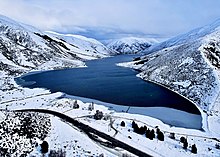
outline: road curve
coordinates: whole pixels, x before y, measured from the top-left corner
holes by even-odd
[[[146,153],[131,146],[108,135],[93,128],[78,121],[62,113],[50,110],[44,109],[23,109],[21,110],[13,110],[11,111],[18,112],[36,112],[50,114],[58,117],[69,123],[73,124],[76,127],[83,131],[88,135],[88,134],[92,133],[104,139],[105,139],[110,142],[113,147],[119,147],[138,156],[143,157],[152,157],[152,156]]]

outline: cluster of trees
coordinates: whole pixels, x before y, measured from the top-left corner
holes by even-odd
[[[156,137],[154,129],[151,129],[151,130],[145,126],[143,126],[139,127],[138,124],[133,121],[132,124],[133,131],[138,134],[144,135],[145,133],[145,136],[151,140],[152,140]],[[157,139],[161,141],[164,141],[164,134],[161,132],[159,128],[158,127],[156,131],[157,137]]]
[[[137,123],[136,124],[134,120],[132,123],[132,125],[133,131],[138,134],[144,135],[145,133],[145,136],[151,140],[153,140],[156,136],[158,140],[163,141],[164,141],[164,134],[157,126],[156,130],[156,134],[154,130],[155,129],[151,129],[151,130],[145,126],[143,126],[139,127]],[[183,149],[187,149],[188,147],[188,142],[186,138],[185,137],[181,137],[180,140],[181,143],[183,143]],[[191,152],[195,154],[197,154],[197,148],[195,144],[194,143],[191,147]],[[175,133],[170,133],[170,136],[168,136],[172,139],[175,139]],[[125,124],[123,120],[121,123],[121,126],[125,126]]]
[[[103,117],[103,112],[98,110],[96,110],[96,112],[94,116],[94,119],[99,120],[101,120]]]
[[[79,103],[78,105],[77,100],[75,100],[73,105],[72,108],[74,109],[78,109],[79,107]]]
[[[181,137],[180,140],[181,143],[183,143],[183,149],[187,149],[188,145],[187,139],[185,137]],[[193,144],[191,148],[191,152],[195,154],[197,154],[197,148],[195,144]]]

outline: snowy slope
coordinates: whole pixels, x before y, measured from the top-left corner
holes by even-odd
[[[167,40],[161,43],[158,43],[153,45],[148,49],[145,51],[149,53],[150,52],[158,51],[164,48],[173,46],[178,45],[185,43],[190,43],[188,42],[194,41],[205,36],[214,32],[218,31],[219,28],[220,18],[213,23],[209,25],[207,25],[203,27],[197,28],[187,33],[183,34],[177,36]]]
[[[152,45],[158,42],[154,39],[141,38],[131,37],[126,37],[128,38],[123,38],[116,40],[114,40],[107,45],[110,49],[114,50],[119,54],[133,54],[141,52],[148,48]]]
[[[77,52],[75,53],[81,54],[87,56],[93,56],[99,58],[107,56],[111,53],[110,49],[109,49],[100,42],[94,39],[85,37],[84,36],[69,34],[62,34],[50,31],[46,31],[46,34],[56,40],[59,40],[60,42],[64,42],[68,48],[72,51]]]
[[[0,64],[1,70],[6,69],[6,67],[11,66],[17,67],[19,69],[44,69],[50,69],[66,67],[84,66],[83,60],[100,58],[109,56],[109,49],[97,41],[92,39],[71,37],[63,35],[55,35],[47,34],[29,25],[21,24],[6,17],[0,16]],[[13,69],[12,67],[7,69]]]
[[[135,62],[129,66],[135,67],[143,72],[138,75],[143,79],[155,82],[165,86],[170,89],[184,96],[189,99],[195,103],[203,110],[208,111],[214,106],[218,108],[219,104],[220,80],[220,23],[220,19],[214,23],[210,25],[196,29],[190,32],[176,37],[159,44],[155,45],[150,48],[148,52],[154,52],[150,54],[143,57],[139,60]]]

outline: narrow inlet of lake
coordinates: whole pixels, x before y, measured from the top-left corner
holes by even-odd
[[[136,56],[132,55],[122,55],[103,59],[88,61],[86,62],[87,68],[75,68],[69,69],[48,71],[34,74],[26,75],[16,79],[16,82],[23,87],[34,88],[44,88],[48,89],[52,92],[60,91],[70,95],[96,100],[112,104],[116,104],[123,107],[128,108],[127,106],[132,106],[130,113],[137,113],[151,116],[159,119],[168,124],[181,127],[201,129],[201,123],[202,119],[199,111],[195,105],[177,94],[165,88],[155,84],[141,80],[140,78],[136,77],[137,72],[131,69],[117,66],[116,64],[122,62],[130,61]],[[188,125],[187,123],[192,123]]]

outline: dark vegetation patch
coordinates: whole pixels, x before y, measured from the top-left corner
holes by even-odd
[[[37,139],[44,140],[48,134],[50,130],[51,127],[50,118],[44,114],[35,113],[31,112],[24,113],[16,112],[4,112],[4,117],[0,123],[0,156],[8,157],[13,156],[27,156],[34,149],[37,144]]]

